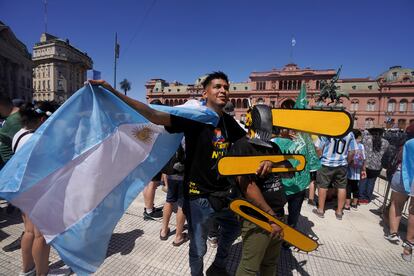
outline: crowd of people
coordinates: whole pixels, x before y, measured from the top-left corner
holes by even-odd
[[[283,229],[270,221],[271,233],[246,220],[238,217],[228,208],[230,200],[241,196],[264,211],[293,227],[297,227],[303,202],[308,192],[308,203],[317,206],[312,212],[319,218],[325,218],[326,200],[336,192],[337,202],[335,217],[341,221],[345,211],[358,210],[358,205],[367,204],[374,199],[373,192],[376,181],[382,169],[386,167],[388,180],[391,184],[392,194],[388,215],[390,233],[384,237],[394,243],[400,240],[398,230],[403,207],[409,197],[414,197],[414,187],[409,190],[403,182],[404,161],[414,156],[411,152],[414,133],[414,124],[408,127],[405,134],[398,139],[390,138],[382,129],[376,128],[361,131],[355,129],[342,138],[319,137],[286,129],[275,129],[270,122],[253,123],[248,133],[225,108],[229,100],[229,79],[223,72],[212,72],[202,82],[204,104],[219,115],[218,126],[204,124],[156,110],[117,91],[105,81],[89,81],[93,85],[101,85],[126,103],[154,124],[163,125],[169,133],[184,133],[184,139],[175,155],[144,189],[144,219],[161,219],[162,223],[159,233],[160,240],[167,241],[171,232],[169,222],[175,205],[177,206],[176,231],[173,246],[180,246],[189,240],[189,263],[192,276],[203,275],[204,267],[203,259],[207,249],[207,243],[218,248],[214,261],[206,271],[206,275],[227,275],[226,260],[231,246],[238,236],[242,237],[242,256],[236,275],[275,275],[282,246],[288,249],[290,245],[283,242]],[[0,161],[4,163],[27,141],[32,133],[57,108],[46,103],[17,107],[5,96],[0,98],[0,114],[5,120],[0,131]],[[295,152],[304,155],[307,162],[304,170],[293,174],[271,173],[274,166],[295,167],[295,160],[278,164],[262,160],[255,174],[232,177],[220,177],[217,172],[217,163],[220,157],[227,155],[234,156],[283,154],[285,152]],[[48,266],[49,248],[41,234],[26,215],[22,213],[24,224],[24,231],[21,239],[22,259],[22,275],[54,275]],[[408,231],[402,256],[404,260],[411,261],[414,244],[414,200],[410,199]],[[163,208],[154,206],[155,189],[162,183],[165,187],[166,201]],[[251,107],[258,115],[271,109],[264,105]],[[285,203],[289,213],[285,217]],[[186,219],[188,232],[184,229]]]

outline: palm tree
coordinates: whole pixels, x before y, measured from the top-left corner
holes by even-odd
[[[124,79],[124,80],[120,82],[121,89],[123,90],[125,95],[127,95],[127,91],[131,90],[131,83],[126,79]]]

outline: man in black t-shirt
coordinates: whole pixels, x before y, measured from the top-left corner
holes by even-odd
[[[242,219],[241,226],[241,230],[243,241],[243,247],[241,260],[236,274],[237,276],[261,274],[259,275],[275,275],[277,270],[278,257],[280,253],[282,229],[274,223],[269,224],[272,228],[271,234],[249,221]],[[286,198],[279,173],[270,173],[265,176],[251,175],[236,176],[236,181],[240,188],[244,197],[254,205],[273,216],[279,218],[283,218]],[[272,131],[271,116],[271,109],[263,105],[253,107],[252,114],[253,121],[249,132],[250,138],[243,137],[234,144],[229,152],[229,156],[243,156],[276,155],[281,154],[279,147],[270,141]]]
[[[228,78],[223,72],[214,72],[207,76],[203,83],[203,98],[206,102],[206,106],[215,111],[220,117],[217,127],[200,123],[158,111],[138,101],[132,99],[117,91],[104,81],[89,81],[93,85],[101,85],[113,93],[153,123],[165,126],[169,132],[185,132],[186,151],[184,187],[187,191],[184,208],[189,224],[190,246],[189,259],[192,276],[203,275],[203,258],[207,249],[206,244],[209,220],[214,217],[220,226],[220,236],[215,260],[205,274],[210,275],[227,275],[225,267],[227,255],[232,244],[239,234],[240,230],[236,217],[226,206],[227,202],[223,202],[230,187],[226,179],[219,179],[216,167],[217,159],[226,154],[232,143],[245,136],[245,132],[231,116],[224,113],[223,108],[229,100],[229,83]],[[263,161],[257,171],[258,175],[263,175],[270,171],[273,164],[269,161]]]
[[[241,226],[241,231],[243,242],[243,247],[241,259],[235,276],[250,275],[255,275],[260,272],[260,275],[275,275],[277,270],[278,258],[280,254],[282,229],[274,223],[270,224],[273,230],[271,234],[258,226],[247,220],[242,219]],[[245,198],[254,205],[273,216],[279,219],[283,218],[286,199],[281,180],[279,174],[271,173],[262,178],[255,175],[245,175],[236,177],[236,180]],[[260,145],[250,143],[245,136],[235,143],[229,153],[230,156],[243,156],[272,155],[281,154],[277,145],[269,142],[272,147],[267,147]]]

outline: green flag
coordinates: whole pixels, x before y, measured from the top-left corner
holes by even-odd
[[[301,85],[301,89],[297,99],[295,103],[294,108],[299,109],[306,109],[308,103],[306,97],[306,87],[304,83]]]
[[[316,170],[320,168],[320,162],[314,147],[312,139],[309,134],[303,133],[299,133],[298,138],[303,138],[302,143],[303,141],[305,148],[306,146],[306,150],[304,151],[307,163],[306,169],[309,170]],[[301,85],[301,89],[297,99],[295,103],[294,108],[299,109],[306,109],[308,104],[308,102],[306,98],[306,87],[304,83]],[[300,141],[296,141],[297,143]]]

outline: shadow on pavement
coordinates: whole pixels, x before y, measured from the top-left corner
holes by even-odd
[[[304,234],[310,236],[314,237],[318,237],[316,233],[312,230],[312,227],[316,225],[312,222],[314,221],[309,220],[309,218],[302,215],[300,215],[297,227],[298,230]]]
[[[22,218],[20,211],[16,210],[10,213],[7,212],[6,208],[0,208],[0,242],[5,239],[9,237],[10,235],[1,230],[2,229],[11,225],[23,223]]]
[[[303,267],[307,264],[307,260],[303,260],[299,262],[297,260],[290,249],[282,249],[281,252],[281,257],[279,263],[278,275],[296,275],[298,274],[304,276],[308,276],[310,275]],[[295,271],[298,273],[293,274],[293,271]],[[281,265],[281,263],[283,264],[284,263],[286,265]]]
[[[109,244],[107,253],[107,257],[109,257],[115,254],[119,253],[122,255],[126,255],[132,252],[132,251],[135,246],[135,240],[139,237],[144,233],[142,230],[136,229],[129,232],[123,233],[116,233],[112,234]]]

